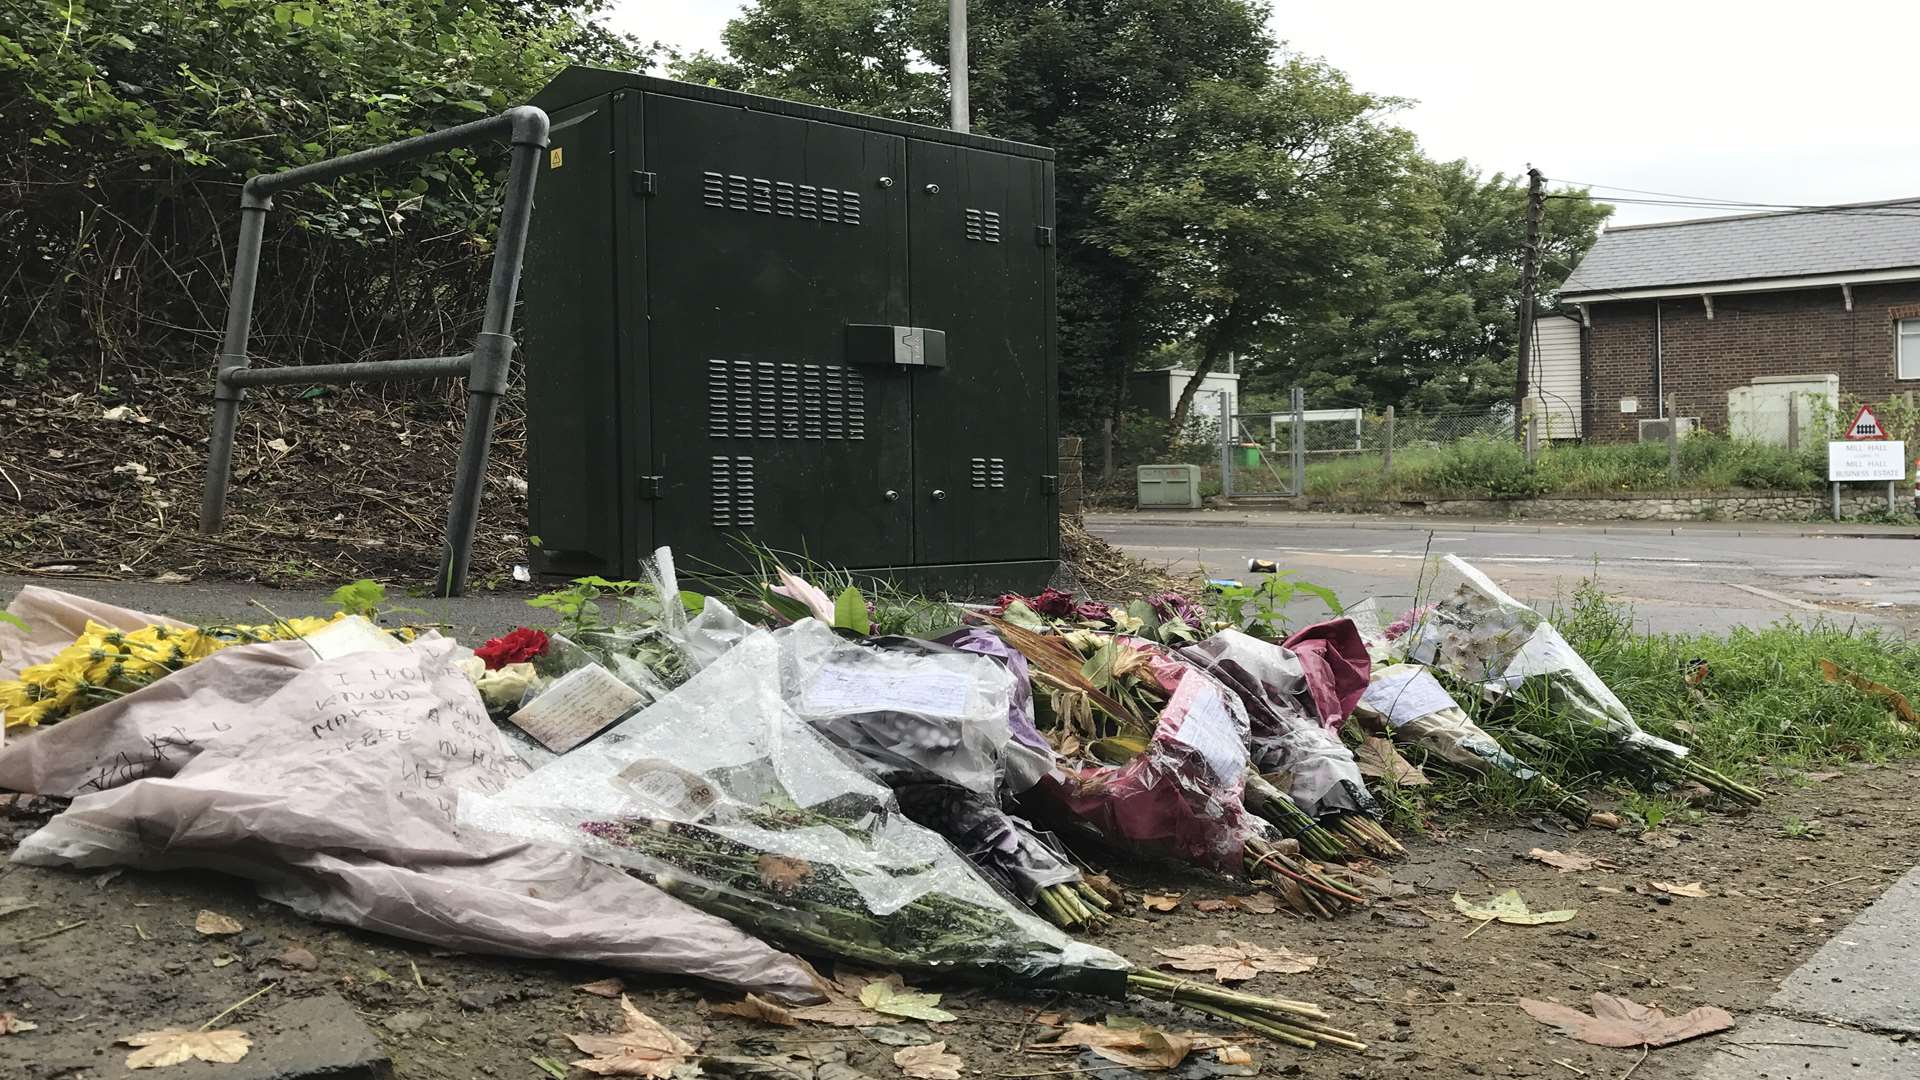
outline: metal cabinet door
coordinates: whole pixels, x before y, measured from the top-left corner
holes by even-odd
[[[911,310],[913,325],[946,332],[946,367],[915,373],[913,422],[916,481],[916,557],[924,564],[1051,559],[1057,537],[1050,279],[1051,202],[1045,162],[971,148],[915,141],[908,151]]]
[[[845,566],[885,566],[910,559],[913,515],[909,381],[889,371],[846,364],[846,323],[906,323],[906,220],[903,138],[688,99],[646,94],[643,126],[646,222],[652,463],[655,543],[673,545],[683,566],[748,567],[740,540]]]

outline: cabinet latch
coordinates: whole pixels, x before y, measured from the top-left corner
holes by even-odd
[[[658,178],[656,173],[649,171],[635,171],[631,175],[632,193],[639,196],[652,196],[658,194]]]
[[[1038,246],[1047,247],[1055,246],[1055,228],[1048,226],[1035,226],[1035,239]]]
[[[639,498],[650,500],[656,500],[662,498],[664,477],[660,475],[644,475],[639,478]]]
[[[1059,491],[1059,479],[1058,475],[1052,474],[1043,474],[1041,478],[1043,483],[1043,493],[1050,494],[1057,494]]]

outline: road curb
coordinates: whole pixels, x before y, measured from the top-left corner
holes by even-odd
[[[1284,517],[1210,514],[1205,517],[1194,517],[1108,513],[1085,515],[1088,525],[1137,525],[1161,527],[1246,527],[1284,529],[1306,529],[1533,534],[1572,531],[1603,535],[1696,536],[1920,540],[1920,530],[1892,531],[1809,526],[1803,529],[1718,527],[1701,523],[1632,525],[1591,522],[1558,522],[1546,525],[1470,520],[1425,519],[1410,521],[1406,519],[1358,517],[1351,521],[1295,520]]]

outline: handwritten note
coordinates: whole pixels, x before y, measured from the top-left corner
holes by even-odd
[[[963,716],[970,699],[973,680],[965,675],[951,672],[903,673],[829,664],[822,668],[804,695],[803,711],[814,714],[841,714],[883,710],[939,716]]]
[[[1221,782],[1232,783],[1242,781],[1247,764],[1247,749],[1220,693],[1200,679],[1184,679],[1166,711],[1174,714],[1184,697],[1184,715],[1170,737],[1196,750]]]
[[[1457,706],[1455,701],[1426,668],[1413,665],[1393,665],[1376,675],[1361,699],[1362,706],[1382,716],[1391,727],[1397,728],[1415,719]]]
[[[510,721],[552,751],[563,754],[580,745],[643,702],[642,696],[598,664],[590,664],[571,671],[556,681],[543,693],[510,716]]]

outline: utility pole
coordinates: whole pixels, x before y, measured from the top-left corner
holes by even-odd
[[[1520,288],[1519,332],[1514,399],[1514,414],[1516,421],[1516,432],[1523,432],[1524,414],[1530,391],[1530,374],[1536,297],[1539,272],[1541,227],[1544,214],[1544,178],[1539,169],[1528,167],[1528,195]]]
[[[966,0],[949,0],[950,31],[949,50],[951,128],[964,133],[970,131],[970,114],[968,80],[968,49],[967,8]]]

